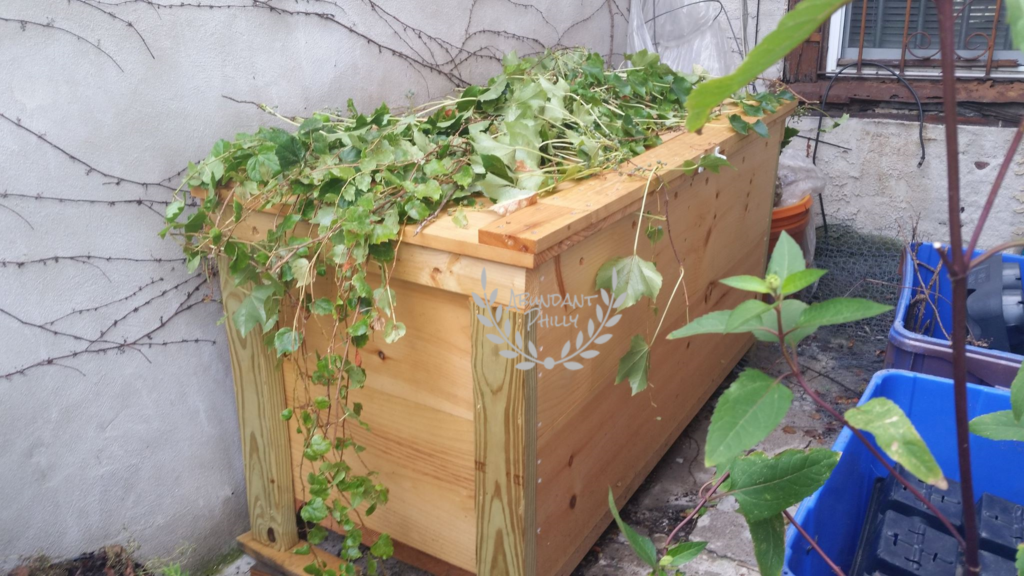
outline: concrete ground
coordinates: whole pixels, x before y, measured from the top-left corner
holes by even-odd
[[[776,346],[757,343],[669,450],[622,511],[623,518],[640,532],[650,536],[658,546],[662,545],[673,528],[698,503],[700,488],[712,478],[712,471],[703,466],[703,449],[711,414],[720,395],[744,367],[757,368],[771,374],[780,373]],[[800,363],[809,382],[825,400],[841,411],[856,403],[873,372],[882,368],[882,352],[885,346],[884,336],[868,332],[852,337],[846,332],[822,332],[809,339],[800,349]],[[684,538],[710,542],[704,552],[685,568],[689,576],[737,576],[757,574],[749,532],[733,498],[727,497],[710,505],[706,513],[682,532]],[[756,448],[771,454],[790,448],[829,447],[840,431],[840,426],[815,404],[797,386],[794,390],[794,402],[782,425]],[[611,525],[575,570],[572,576],[645,576],[649,572],[631,551],[619,530]],[[246,574],[254,561],[244,556],[220,570],[219,576],[240,576]],[[388,562],[387,573],[392,576],[427,576],[424,572],[393,560]],[[322,546],[330,552],[337,552],[340,542],[333,538]]]

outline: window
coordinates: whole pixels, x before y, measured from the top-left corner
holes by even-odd
[[[887,65],[907,77],[925,78],[938,76],[940,57],[938,51],[938,20],[934,0],[855,0],[832,16],[830,20],[825,73],[835,73],[845,66],[855,67],[858,59]],[[1005,0],[953,0],[956,19],[956,51],[958,58],[958,76],[969,77],[1016,78],[1024,77],[1024,54],[1013,49],[1006,19]],[[876,69],[865,67],[860,72],[867,75],[876,73]]]

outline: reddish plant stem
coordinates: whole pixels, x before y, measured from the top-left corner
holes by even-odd
[[[711,497],[729,476],[728,472],[721,476],[717,482],[712,487],[701,499],[691,512],[675,527],[666,540],[666,548],[669,546],[674,538],[681,529],[693,519],[706,504]]]
[[[785,517],[796,529],[832,570],[837,576],[845,576],[844,572],[834,563],[820,547],[817,543],[795,520],[788,510],[784,510],[783,513]]]
[[[874,457],[884,466],[891,476],[899,482],[920,501],[937,517],[947,530],[958,542],[962,548],[966,546],[965,542],[946,516],[941,513],[919,490],[902,477],[866,436],[863,432],[851,425],[840,413],[827,403],[807,384],[797,363],[790,354],[785,344],[783,334],[779,340],[781,352],[793,375],[801,387],[810,398],[844,426],[848,428],[865,446]],[[778,306],[776,310],[780,333],[784,334],[782,323],[781,310]]]
[[[1016,247],[1024,246],[1024,240],[1019,240],[1002,243],[984,252],[976,258],[972,258],[969,263],[969,269],[973,268],[980,264],[991,257],[999,254],[1005,250]]]
[[[1015,131],[1013,139],[1007,151],[993,184],[968,245],[966,252],[968,261],[971,260],[979,240],[985,223],[990,213],[1002,184],[1024,136],[1024,120]]]
[[[979,543],[974,501],[973,479],[971,465],[966,373],[967,317],[966,308],[968,260],[965,259],[960,216],[959,159],[955,64],[955,51],[954,40],[955,18],[952,0],[936,0],[939,29],[939,47],[941,59],[943,106],[947,165],[947,187],[951,253],[950,277],[952,284],[952,355],[956,431],[960,477],[965,547],[964,556],[967,574],[980,574]],[[981,221],[975,235],[980,235]]]

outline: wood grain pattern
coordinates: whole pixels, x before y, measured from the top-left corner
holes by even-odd
[[[363,519],[369,529],[388,533],[392,538],[468,571],[475,570],[474,442],[473,437],[474,398],[470,356],[470,327],[465,296],[408,282],[394,280],[398,319],[407,325],[407,336],[390,345],[378,336],[360,350],[361,363],[369,375],[364,388],[351,392],[351,401],[363,403],[362,419],[370,426],[369,432],[357,426],[347,426],[347,432],[367,450],[347,460],[356,472],[378,471],[380,481],[390,490],[389,503]],[[323,387],[308,384],[299,377],[300,359],[291,359],[284,365],[285,387],[288,404],[298,413],[313,397],[327,393]],[[328,350],[334,322],[313,315],[306,320],[304,351],[309,354],[305,370],[313,369],[316,361],[314,352]],[[295,498],[305,501],[304,480],[311,469],[310,461],[302,459],[303,437],[291,428]],[[323,278],[312,285],[315,295],[325,295],[338,289]],[[286,325],[292,321],[282,312]]]
[[[311,553],[307,555],[294,555],[293,550],[307,544],[302,540],[293,545],[281,550],[266,545],[255,538],[251,531],[238,537],[237,542],[244,552],[260,562],[265,563],[278,570],[287,576],[310,576],[304,571],[304,567],[312,563],[314,557],[326,563],[330,567],[337,571],[339,566],[344,563],[341,559],[315,546],[311,546]]]
[[[476,536],[477,574],[495,576],[531,576],[536,573],[535,539],[536,459],[536,369],[520,370],[514,366],[521,358],[507,359],[499,355],[499,351],[514,349],[507,344],[497,345],[486,338],[488,328],[477,318],[486,311],[471,302],[470,307],[472,322],[472,368],[476,411],[474,425],[475,434]],[[522,335],[527,343],[535,341],[536,335],[532,326],[527,326],[521,313],[506,310],[514,332]]]
[[[654,245],[641,238],[640,256],[653,261],[665,279],[656,306],[668,316],[652,351],[649,389],[631,398],[628,383],[614,384],[617,364],[634,333],[651,338],[660,318],[643,302],[627,310],[598,357],[586,362],[580,371],[538,369],[538,452],[537,535],[538,575],[568,575],[611,520],[606,497],[610,486],[619,505],[625,502],[751,344],[750,335],[704,336],[669,342],[663,336],[685,323],[686,308],[682,290],[667,310],[667,300],[678,275],[678,264],[667,238]],[[676,179],[667,186],[668,197],[661,193],[648,199],[648,206],[657,201],[663,210],[666,197],[673,238],[685,265],[690,319],[713,310],[732,308],[748,296],[718,283],[719,278],[737,274],[763,274],[782,124],[774,122],[770,139],[748,139],[729,156],[737,169]],[[638,203],[630,216],[605,227],[530,273],[528,290],[546,293],[558,290],[554,267],[560,263],[563,289],[570,294],[593,294],[596,271],[606,260],[630,254],[638,225]],[[564,328],[550,327],[539,332],[537,346],[558,348],[576,333]]]
[[[284,384],[281,369],[274,356],[262,341],[262,330],[255,328],[244,338],[238,333],[233,320],[233,315],[247,295],[247,290],[234,285],[229,273],[229,260],[223,256],[218,258],[222,299],[227,320],[226,327],[230,352],[243,454],[247,496],[252,539],[275,550],[288,550],[298,542],[297,526],[292,503],[292,466],[287,425],[279,416],[285,408]]]

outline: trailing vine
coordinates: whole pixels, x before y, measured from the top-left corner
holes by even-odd
[[[662,141],[658,135],[685,122],[684,104],[690,91],[703,77],[675,72],[646,51],[627,56],[625,66],[612,72],[599,54],[573,48],[520,59],[513,52],[503,59],[503,71],[483,86],[471,85],[458,94],[400,114],[383,105],[367,115],[359,112],[350,101],[345,111],[329,110],[304,118],[286,117],[264,108],[296,129],[265,128],[216,143],[208,157],[189,166],[186,178],[166,209],[167,225],[160,235],[173,235],[181,243],[191,271],[199,267],[205,256],[226,256],[234,283],[251,285],[251,291],[232,318],[243,337],[260,327],[277,357],[295,357],[309,403],[282,413],[303,437],[304,457],[313,465],[305,483],[309,498],[299,514],[313,526],[306,540],[316,546],[328,533],[319,524],[330,517],[347,532],[341,559],[350,562],[361,558],[361,518],[387,502],[388,492],[372,472],[357,474],[350,463],[363,448],[345,431],[348,425],[364,426],[361,404],[350,401],[350,392],[366,385],[359,352],[375,336],[391,344],[406,333],[389,279],[406,224],[420,223],[415,233],[447,209],[457,226],[467,226],[466,211],[486,209],[507,213],[567,181],[583,178],[616,166]],[[235,230],[254,211],[276,211],[276,224],[263,238],[246,240]],[[372,575],[393,550],[386,533],[371,547],[368,569]],[[326,350],[307,350],[306,329],[314,324],[330,336]],[[681,168],[688,172],[729,165],[725,158],[711,154]],[[614,293],[626,294],[624,306],[637,302],[628,267]],[[316,576],[337,573],[317,559],[308,569]],[[199,201],[195,211],[185,211],[191,192]],[[771,95],[757,97],[769,108],[779,100]],[[352,573],[347,562],[341,572]]]

